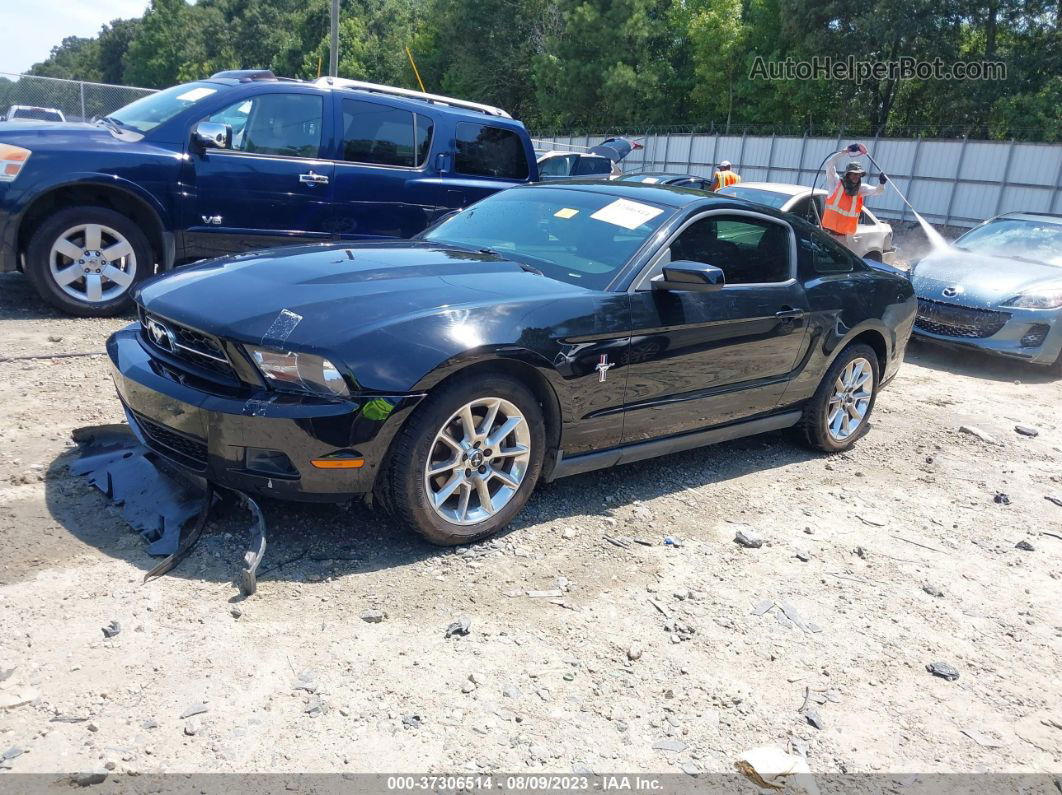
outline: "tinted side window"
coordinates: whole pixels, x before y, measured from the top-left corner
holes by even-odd
[[[583,175],[604,174],[611,173],[612,165],[611,161],[605,158],[597,157],[579,157],[572,175]]]
[[[261,154],[314,158],[318,157],[322,134],[323,98],[319,95],[278,93],[261,95],[234,104],[210,116],[209,121],[230,124],[233,132],[232,150]]]
[[[723,270],[728,285],[780,282],[790,279],[790,251],[788,230],[782,224],[736,216],[712,216],[693,223],[670,245],[671,260],[690,260],[715,266]]]
[[[343,142],[342,157],[345,161],[361,163],[408,167],[414,167],[423,163],[430,148],[432,129],[431,119],[407,111],[372,102],[344,99],[342,105]]]
[[[549,176],[554,177],[570,175],[571,166],[574,156],[555,156],[546,159],[541,162],[539,170],[540,176]]]
[[[799,255],[803,266],[821,274],[847,273],[853,271],[853,256],[843,247],[820,233],[814,232],[806,237],[800,237],[798,243]]]
[[[522,140],[512,131],[486,125],[462,122],[457,124],[455,170],[463,174],[520,180],[528,178],[529,171]]]

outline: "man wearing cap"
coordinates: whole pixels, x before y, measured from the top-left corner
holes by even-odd
[[[732,170],[732,165],[729,160],[725,160],[719,163],[718,168],[714,173],[711,190],[716,191],[728,186],[737,184],[741,182],[741,176]]]
[[[828,192],[821,221],[823,229],[832,235],[846,247],[853,248],[852,239],[857,230],[859,218],[863,208],[864,197],[880,194],[888,180],[884,173],[879,174],[878,185],[865,184],[862,180],[866,172],[858,161],[852,160],[847,164],[842,175],[838,177],[837,166],[842,158],[866,155],[867,149],[861,144],[853,144],[838,152],[828,160],[826,167],[826,188]]]

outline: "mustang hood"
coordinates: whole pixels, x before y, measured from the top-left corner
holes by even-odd
[[[911,276],[915,292],[919,297],[978,307],[994,307],[1024,291],[1043,283],[1062,280],[1062,267],[1011,258],[980,255],[959,250],[930,254],[916,265]]]
[[[328,350],[370,330],[422,315],[468,312],[481,305],[496,313],[504,306],[583,294],[583,289],[525,271],[519,264],[497,256],[423,243],[403,241],[377,244],[301,246],[229,257],[182,269],[145,283],[136,299],[150,312],[236,341],[277,345],[288,344],[295,348]]]

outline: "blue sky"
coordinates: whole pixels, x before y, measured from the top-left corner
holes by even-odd
[[[4,37],[4,43],[0,51],[0,72],[23,72],[34,64],[47,58],[52,47],[68,36],[91,36],[98,32],[101,26],[116,18],[127,18],[141,15],[148,5],[148,0],[4,0],[3,18],[9,35]]]

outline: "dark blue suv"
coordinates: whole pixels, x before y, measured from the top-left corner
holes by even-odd
[[[356,81],[324,78],[311,83],[278,78],[268,71],[231,71],[161,91],[136,101],[93,124],[0,124],[0,271],[23,269],[43,299],[72,315],[97,316],[115,315],[130,305],[132,287],[147,276],[188,261],[282,244],[349,239],[408,238],[440,216],[512,185],[538,179],[533,148],[525,127],[500,109],[456,99]]]

